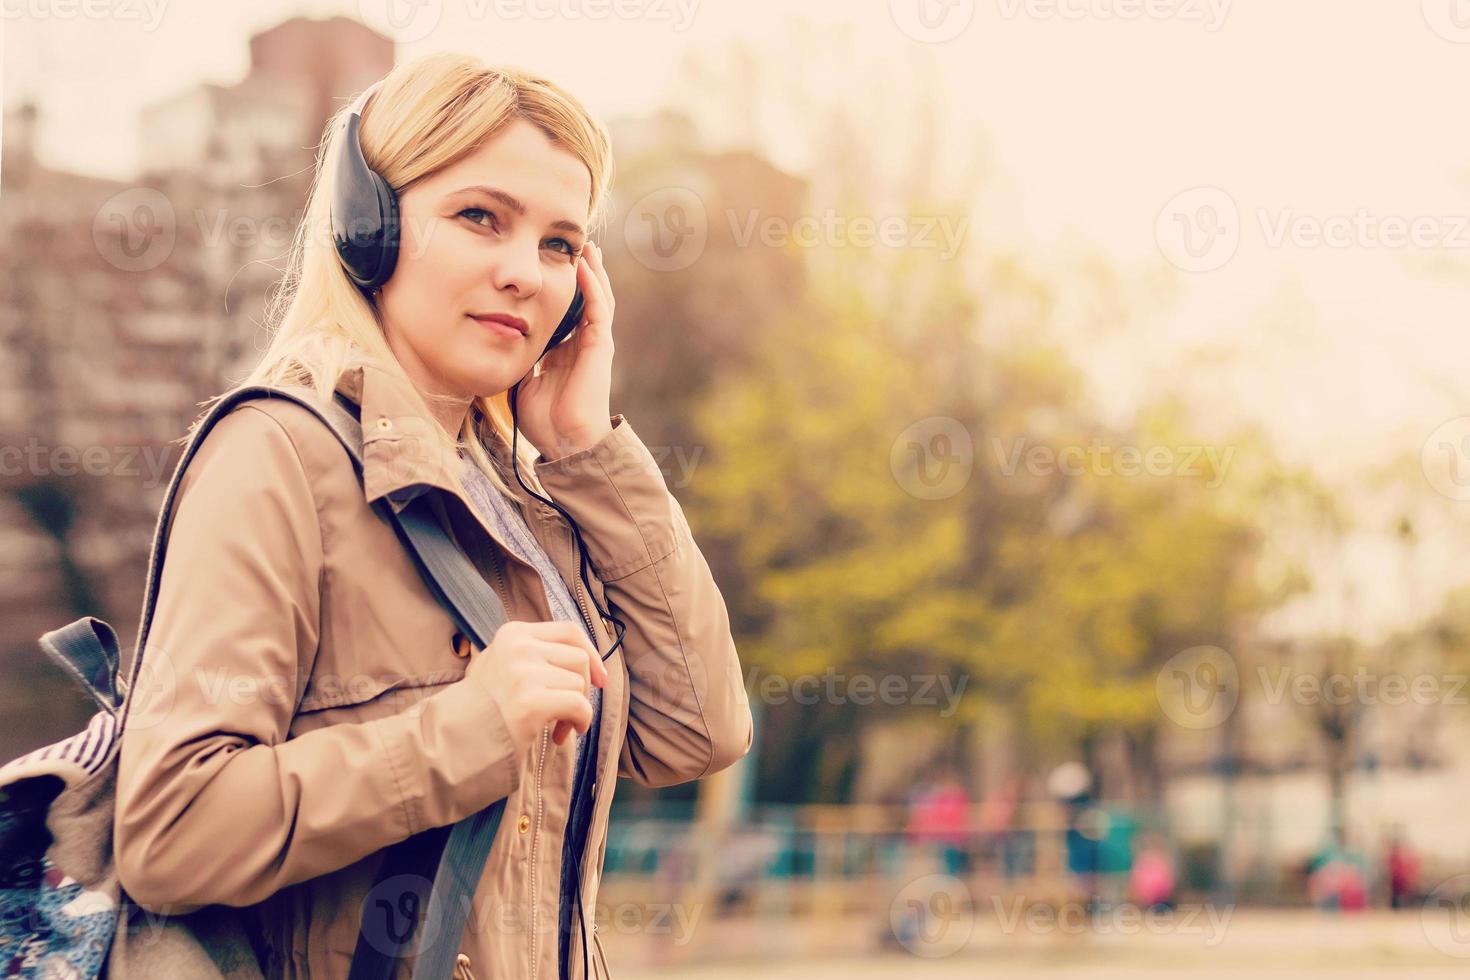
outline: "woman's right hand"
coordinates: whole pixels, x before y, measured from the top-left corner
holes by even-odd
[[[562,621],[542,622],[508,621],[499,628],[487,649],[471,649],[465,680],[480,685],[496,702],[520,751],[531,745],[543,727],[554,723],[552,739],[560,746],[571,731],[586,732],[592,721],[589,685],[605,686],[608,670],[579,623]]]

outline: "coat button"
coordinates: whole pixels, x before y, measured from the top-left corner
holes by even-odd
[[[518,831],[523,834],[527,833],[530,827],[530,819],[528,815],[522,814],[519,819],[518,824]]]
[[[472,650],[472,645],[468,637],[460,632],[456,632],[453,636],[451,642],[451,646],[455,655],[461,657],[468,657]]]
[[[377,420],[377,425],[380,430],[388,430],[392,428],[392,420],[386,417],[379,417]]]
[[[457,957],[453,976],[453,980],[474,980],[474,976],[470,969],[471,960],[465,953],[459,953]]]

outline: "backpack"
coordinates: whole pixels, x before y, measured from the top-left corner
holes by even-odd
[[[353,403],[338,392],[325,410],[307,387],[255,385],[229,391],[208,410],[187,444],[164,496],[153,539],[137,643],[126,681],[121,677],[118,638],[110,624],[88,615],[38,638],[42,652],[78,683],[99,708],[83,731],[0,765],[0,977],[27,976],[73,980],[186,977],[192,980],[261,980],[257,946],[237,909],[215,904],[178,917],[153,914],[128,901],[115,872],[112,843],[116,773],[130,690],[136,685],[156,599],[173,505],[185,469],[212,426],[240,403],[258,397],[286,398],[308,409],[337,435],[362,476],[362,433]],[[506,803],[502,800],[452,826],[427,830],[387,848],[379,884],[398,876],[404,902],[388,902],[387,908],[426,908],[426,925],[361,921],[352,978],[389,978],[398,959],[415,953],[414,978],[444,978],[450,974],[475,887]],[[466,637],[483,650],[507,618],[500,602],[439,523],[422,494],[397,513],[382,500],[376,506],[384,520],[391,522],[426,582]],[[441,939],[413,950],[416,934]]]

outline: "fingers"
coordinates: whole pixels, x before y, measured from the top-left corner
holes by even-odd
[[[605,668],[601,664],[600,658],[595,656],[589,657],[584,650],[568,645],[547,645],[544,649],[547,664],[579,679],[579,687],[584,690],[590,685],[602,687],[605,681]]]
[[[594,648],[590,654],[589,664],[592,672],[593,683],[601,688],[605,688],[608,680],[608,668]]]
[[[587,697],[589,689],[589,683],[585,672],[557,664],[544,663],[531,666],[525,675],[525,681],[531,688],[579,692]]]
[[[534,635],[546,645],[543,649],[548,659],[569,669],[577,670],[588,683],[604,688],[607,680],[607,668],[583,627],[578,623],[561,621],[527,624],[537,628]],[[575,656],[570,658],[565,651],[572,651]],[[561,650],[551,650],[558,646]]]
[[[564,742],[570,730],[574,730],[579,733],[585,733],[590,727],[593,717],[593,709],[585,694],[579,692],[549,691],[545,694],[543,703],[550,716],[556,719],[552,735],[553,740],[559,745]]]
[[[601,286],[603,298],[607,316],[610,319],[614,311],[615,303],[610,282],[610,278],[605,268],[603,254],[599,246],[594,242],[589,242],[586,251],[590,268],[595,274]]]
[[[558,647],[558,663],[565,665],[566,669],[575,670],[589,683],[599,687],[605,687],[608,676],[607,667],[596,650],[587,640],[586,633],[580,633],[583,643]]]
[[[501,629],[506,629],[514,625],[528,633],[531,638],[554,642],[568,642],[585,646],[591,650],[591,644],[584,627],[574,621],[559,621],[534,622],[512,621],[504,625]]]
[[[502,709],[519,720],[514,723],[525,739],[551,724],[551,738],[560,746],[574,732],[585,733],[594,720],[588,685],[605,687],[609,671],[580,623],[562,621],[540,622],[509,621],[498,630],[486,657],[474,657],[470,667],[493,672],[479,679],[502,704]]]
[[[585,320],[589,324],[610,322],[613,314],[613,300],[610,282],[603,266],[600,249],[593,243],[589,242],[581,258],[581,264],[585,266],[585,272],[579,273],[579,278],[585,301]]]

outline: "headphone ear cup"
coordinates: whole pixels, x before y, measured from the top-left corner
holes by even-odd
[[[358,136],[360,118],[353,114],[344,128],[335,162],[334,187],[330,212],[333,238],[337,253],[348,275],[359,287],[369,290],[382,285],[390,276],[396,263],[399,241],[399,214],[396,194],[384,179],[369,167],[362,152]]]
[[[383,177],[374,171],[369,171],[375,183],[378,195],[380,212],[383,216],[383,228],[380,243],[379,266],[377,273],[375,286],[380,286],[389,279],[396,266],[400,241],[400,226],[398,197]]]
[[[566,339],[581,321],[585,304],[585,299],[579,287],[574,295],[571,305],[556,329],[542,352],[541,357]]]

